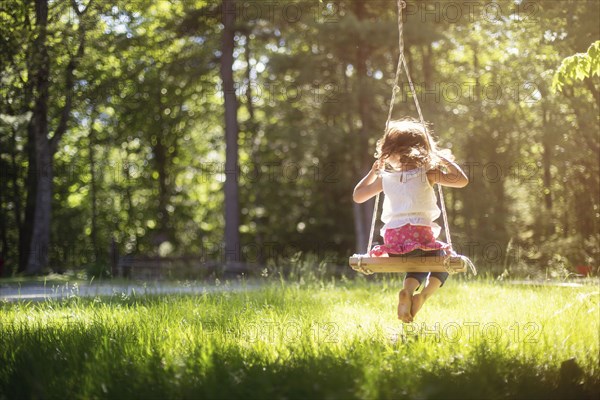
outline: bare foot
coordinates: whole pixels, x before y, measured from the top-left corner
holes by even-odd
[[[402,289],[399,294],[398,313],[398,319],[399,319],[406,323],[412,322],[411,309],[411,295],[406,290]]]
[[[412,298],[411,313],[412,317],[414,318],[419,310],[420,310],[425,300],[425,298],[420,292],[419,294],[415,294]]]

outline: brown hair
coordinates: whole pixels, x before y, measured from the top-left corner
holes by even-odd
[[[450,151],[446,149],[442,150],[438,148],[437,143],[433,138],[431,129],[427,123],[424,127],[420,121],[409,117],[403,119],[390,121],[389,125],[382,138],[377,141],[377,150],[375,157],[379,159],[385,160],[391,156],[395,155],[399,156],[401,164],[413,164],[419,167],[425,167],[429,170],[434,168],[440,161],[439,156],[442,155],[451,160],[453,159]],[[429,138],[430,150],[426,139]]]

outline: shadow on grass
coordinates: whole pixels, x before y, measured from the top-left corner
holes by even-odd
[[[600,377],[586,374],[579,366],[574,359],[564,361],[559,369],[546,366],[541,366],[534,362],[528,363],[503,357],[498,357],[497,353],[490,356],[479,353],[473,362],[465,367],[450,368],[446,367],[423,373],[419,380],[421,389],[416,397],[426,399],[554,399],[558,400],[581,399],[598,399],[600,395]]]
[[[197,346],[178,360],[167,362],[156,346],[139,345],[133,346],[114,340],[94,345],[94,337],[105,332],[97,332],[74,342],[68,339],[49,346],[40,341],[34,352],[15,348],[9,361],[4,351],[0,376],[0,398],[84,398],[135,399],[203,398],[290,399],[323,398],[336,399],[378,398],[463,399],[597,399],[600,392],[600,379],[583,371],[574,360],[566,360],[560,368],[524,363],[494,354],[475,356],[472,361],[427,371],[393,359],[391,368],[370,364],[361,356],[344,359],[334,355],[306,356],[289,357],[288,361],[267,362],[255,351],[248,353],[238,348],[216,350],[206,346]],[[89,340],[89,349],[82,353],[80,345]],[[103,347],[102,351],[94,351],[94,347]],[[30,344],[34,344],[36,338],[30,337]]]
[[[291,361],[284,364],[255,363],[248,365],[233,353],[225,357],[215,356],[212,361],[212,368],[197,385],[191,385],[182,393],[182,397],[191,398],[225,398],[268,399],[280,398],[295,399],[320,398],[334,398],[353,399],[357,398],[357,383],[354,379],[361,374],[360,369],[331,356]]]
[[[57,398],[156,399],[184,398],[195,399],[221,399],[226,398],[263,399],[281,398],[294,399],[319,398],[357,399],[355,378],[361,371],[332,357],[304,360],[300,363],[284,365],[254,362],[249,363],[236,354],[212,355],[207,358],[201,353],[193,355],[182,365],[174,367],[166,365],[160,353],[152,352],[142,359],[135,360],[128,357],[119,357],[118,348],[111,364],[95,359],[102,365],[92,366],[79,362],[70,362],[50,356],[51,351],[42,351],[36,354],[17,355],[11,373],[4,376],[0,385],[0,398]]]

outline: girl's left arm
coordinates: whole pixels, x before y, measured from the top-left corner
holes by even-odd
[[[444,171],[440,168],[436,168],[428,172],[428,178],[432,184],[437,183],[444,186],[459,188],[465,187],[469,183],[469,179],[459,165],[443,157],[439,157],[443,160],[441,164],[448,170]]]
[[[367,175],[358,183],[354,190],[353,195],[353,200],[357,203],[363,203],[371,198],[375,196],[383,190],[382,181],[381,177],[378,174],[378,170],[382,169],[383,163],[380,159],[374,162],[374,163],[371,169]]]

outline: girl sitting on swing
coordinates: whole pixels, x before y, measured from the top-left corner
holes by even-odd
[[[468,178],[455,161],[449,149],[438,149],[437,144],[429,134],[429,129],[410,117],[390,122],[383,136],[377,143],[376,160],[368,174],[354,188],[353,200],[358,203],[363,203],[383,191],[385,195],[381,219],[384,225],[380,231],[385,244],[374,246],[368,256],[377,257],[405,254],[412,252],[434,251],[434,255],[445,256],[453,253],[449,245],[436,239],[440,235],[441,227],[434,222],[440,215],[433,187],[436,183],[445,186],[461,188],[468,184]],[[427,272],[408,272],[405,277],[402,289],[399,293],[398,318],[404,322],[411,322],[424,303],[437,289],[443,285],[448,276],[446,272],[431,273],[430,280]],[[420,293],[414,294],[426,279],[426,285]]]

